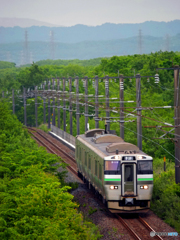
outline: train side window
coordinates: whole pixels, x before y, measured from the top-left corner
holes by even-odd
[[[89,153],[88,164],[89,169],[91,169],[91,157]]]
[[[78,144],[76,147],[76,158],[78,158]]]
[[[95,160],[95,174],[97,177],[97,160]]]
[[[102,167],[100,163],[99,164],[99,179],[102,179]]]
[[[79,159],[81,162],[81,146],[79,149]]]
[[[87,152],[85,152],[85,166],[87,166]]]

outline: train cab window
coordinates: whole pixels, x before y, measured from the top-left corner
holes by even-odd
[[[91,169],[91,156],[89,154],[88,163],[88,168]]]
[[[100,163],[99,164],[99,179],[102,179],[102,167]]]
[[[145,160],[147,161],[137,161],[137,173],[140,174],[153,174],[153,168],[152,161],[151,161]]]
[[[95,174],[97,177],[97,160],[95,160]]]
[[[120,174],[120,161],[114,160],[110,160],[112,161],[105,161],[105,166],[104,173],[107,174]]]

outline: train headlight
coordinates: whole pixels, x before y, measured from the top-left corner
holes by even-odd
[[[147,190],[148,189],[148,185],[143,185],[145,186],[140,186],[140,189],[144,189]]]
[[[137,158],[140,160],[145,159],[147,158],[144,156],[138,156]]]
[[[111,190],[118,189],[118,186],[110,186],[110,188]]]

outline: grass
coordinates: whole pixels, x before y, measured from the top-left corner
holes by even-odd
[[[94,212],[98,212],[97,211],[96,207],[94,210],[92,207],[89,207],[89,212],[88,210],[89,215],[93,214]]]
[[[38,128],[42,130],[47,133],[50,131],[52,130],[50,128],[49,130],[47,124],[41,124]]]
[[[171,160],[168,159],[166,162],[166,170],[164,173],[164,165],[163,158],[161,159],[154,159],[153,165],[154,175],[154,182],[153,195],[151,203],[151,208],[155,214],[165,221],[165,222],[171,226],[176,229],[177,232],[180,233],[180,184],[176,184],[175,181],[175,163]]]

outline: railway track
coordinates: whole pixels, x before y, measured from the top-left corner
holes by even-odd
[[[40,130],[33,128],[29,128],[31,127],[27,128],[29,133],[30,133],[37,142],[42,146],[46,147],[47,150],[51,153],[56,154],[56,155],[61,157],[62,158],[64,162],[68,164],[67,168],[77,177],[78,177],[77,171],[77,167],[75,159],[59,146],[52,141],[47,135],[45,136]]]
[[[150,234],[152,232],[156,233],[155,232],[151,226],[142,218],[139,215],[138,218],[132,219],[127,219],[125,220],[117,214],[114,215],[118,218],[118,219],[123,225],[126,229],[131,235],[134,239],[139,240],[147,240],[151,239],[152,240],[152,236],[151,238]],[[155,237],[154,235],[154,239],[163,240],[161,237],[156,235]]]
[[[28,131],[38,143],[42,146],[46,147],[46,148],[49,152],[61,157],[65,163],[66,162],[68,164],[67,168],[79,179],[77,172],[77,167],[75,159],[69,154],[67,153],[68,151],[63,150],[64,146],[61,142],[61,147],[56,144],[56,140],[52,140],[52,139],[49,135],[38,129],[28,127]],[[133,238],[137,240],[145,240],[152,239],[151,235],[150,237],[150,232],[155,232],[151,226],[142,218],[139,216],[138,218],[124,219],[117,214],[114,214],[115,216],[121,223]],[[155,236],[154,239],[158,239],[161,240],[163,239],[159,236]]]

